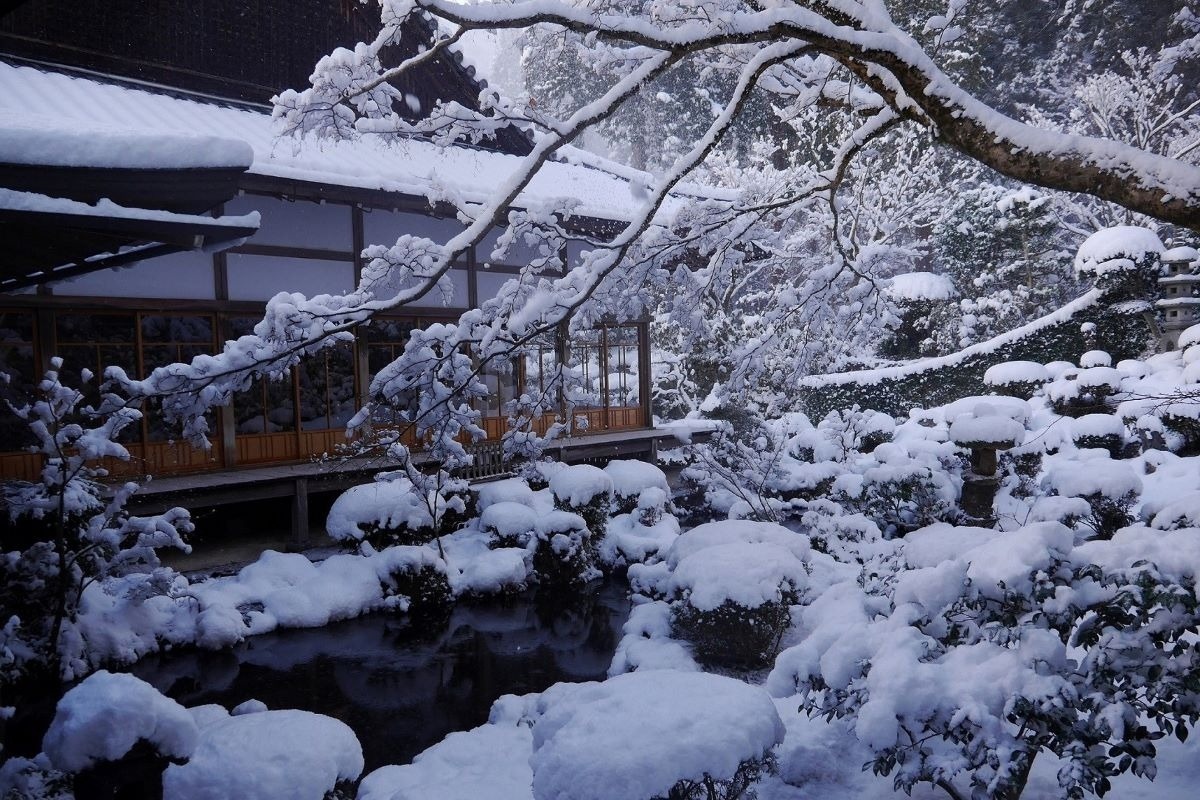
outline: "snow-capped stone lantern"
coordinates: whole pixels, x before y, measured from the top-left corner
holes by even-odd
[[[1023,442],[1026,429],[1021,422],[999,414],[991,404],[979,403],[973,413],[960,416],[950,425],[950,438],[956,445],[970,449],[970,468],[965,474],[960,505],[973,524],[991,527],[995,522],[993,504],[999,479],[998,473],[998,452],[1012,448]]]
[[[1200,254],[1193,247],[1177,247],[1167,251],[1162,255],[1163,273],[1158,282],[1160,297],[1155,304],[1162,317],[1161,349],[1172,350],[1177,349],[1180,335],[1183,331],[1200,321],[1200,276],[1197,272],[1197,263],[1200,259]]]

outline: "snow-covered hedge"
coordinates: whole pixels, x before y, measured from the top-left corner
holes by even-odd
[[[834,409],[861,405],[896,415],[906,414],[911,408],[941,405],[964,395],[981,394],[990,388],[984,377],[990,367],[1015,360],[1044,363],[1065,357],[1074,358],[1100,345],[1116,360],[1138,357],[1154,345],[1153,334],[1141,313],[1143,307],[1123,302],[1129,298],[1120,293],[1109,295],[1095,289],[1067,306],[1027,325],[948,356],[918,360],[911,364],[804,378],[799,387],[805,411],[815,419]],[[1096,326],[1088,337],[1079,329],[1087,322]]]

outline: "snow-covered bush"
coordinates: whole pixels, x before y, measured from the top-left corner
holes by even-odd
[[[833,444],[838,453],[837,460],[846,461],[853,453],[870,453],[879,445],[891,440],[895,427],[895,422],[889,415],[868,409],[860,409],[857,404],[848,409],[839,409],[829,412],[817,426],[824,438]]]
[[[139,485],[131,482],[110,489],[99,482],[107,473],[101,466],[103,459],[129,460],[131,454],[116,440],[128,426],[137,424],[142,415],[114,395],[103,393],[98,406],[80,407],[85,395],[60,381],[61,359],[55,358],[37,389],[39,396],[21,407],[8,407],[27,426],[44,461],[38,482],[4,482],[0,496],[0,531],[3,535],[0,571],[0,686],[44,670],[51,677],[69,679],[86,673],[95,666],[87,637],[76,621],[86,589],[135,573],[145,577],[137,583],[136,594],[124,598],[136,607],[156,596],[173,595],[175,574],[159,565],[156,549],[167,547],[189,550],[182,537],[193,530],[188,511],[176,507],[156,516],[132,517],[124,507]],[[92,379],[85,369],[83,382]]]
[[[387,563],[379,567],[385,606],[404,613],[417,625],[430,625],[444,620],[453,604],[454,596],[449,583],[446,563],[428,548],[413,546],[395,546],[381,554]]]
[[[652,487],[661,490],[669,498],[671,490],[664,472],[655,465],[643,461],[631,460],[613,460],[603,470],[613,481],[613,495],[614,513],[630,513],[638,507],[639,499],[644,490]]]
[[[780,654],[767,686],[777,696],[795,698],[812,715],[846,718],[858,739],[873,751],[872,769],[906,791],[925,781],[964,797],[963,781],[969,781],[973,797],[1020,798],[1034,760],[1045,751],[1062,761],[1056,776],[1064,798],[1108,791],[1113,776],[1125,772],[1154,777],[1154,741],[1171,733],[1183,739],[1200,716],[1200,697],[1189,688],[1200,674],[1194,631],[1200,623],[1194,577],[1200,569],[1200,549],[1195,530],[1168,532],[1126,527],[1109,541],[1090,541],[1078,546],[1073,531],[1057,523],[1040,523],[1005,532],[939,525],[911,534],[902,544],[902,561],[890,579],[865,587],[852,580],[824,592],[801,612],[806,639]]]
[[[834,498],[850,510],[860,513],[874,522],[885,535],[890,538],[902,536],[909,532],[937,522],[957,520],[956,492],[944,473],[919,464],[911,463],[899,465],[886,464],[868,468],[857,482],[842,482]]]
[[[1062,416],[1077,417],[1099,413],[1109,413],[1113,411],[1111,398],[1120,391],[1123,374],[1113,367],[1098,366],[1081,369],[1073,375],[1069,374],[1046,385],[1046,394],[1054,411]]]
[[[539,517],[536,533],[536,544],[533,557],[533,567],[535,576],[541,586],[558,590],[573,589],[600,576],[596,563],[597,544],[591,528],[581,515],[565,511],[557,510]]]
[[[1182,455],[1200,455],[1200,398],[1193,397],[1189,399],[1171,403],[1164,408],[1161,413],[1162,422],[1165,427],[1180,437],[1180,443],[1174,450]]]
[[[300,710],[270,710],[231,715],[219,707],[204,706],[191,710],[199,722],[199,741],[187,764],[170,766],[163,774],[163,800],[216,800],[220,798],[238,798],[242,800],[319,800],[330,797],[348,797],[351,784],[361,774],[364,764],[361,745],[354,733],[344,722],[327,716]],[[348,793],[331,794],[344,787]]]
[[[807,538],[772,523],[728,520],[699,526],[681,535],[667,556],[670,572],[663,576],[664,593],[671,603],[673,634],[690,642],[700,661],[723,666],[758,667],[768,663],[777,651],[782,636],[791,622],[791,606],[798,602],[810,583],[809,568],[805,560],[813,557]]]
[[[622,674],[601,683],[559,684],[526,704],[534,708],[512,708],[514,698],[502,698],[492,710],[492,723],[532,720],[532,793],[534,800],[607,800],[618,797],[628,800],[738,800],[757,779],[774,771],[773,749],[784,737],[784,727],[769,696],[759,688],[731,678],[702,673],[653,670]]]
[[[1049,373],[1043,365],[1030,361],[1009,361],[992,366],[984,372],[983,383],[998,394],[1029,400],[1050,378]]]
[[[640,492],[636,507],[632,512],[615,516],[609,521],[607,533],[599,547],[600,562],[610,569],[656,560],[670,548],[679,534],[680,527],[676,518],[667,511],[667,496],[660,487],[649,487]]]
[[[549,480],[549,488],[553,495],[556,508],[582,517],[592,535],[598,539],[603,537],[613,507],[614,487],[613,478],[601,468],[590,465],[582,464],[567,467],[555,472]]]
[[[1120,461],[1098,458],[1082,463],[1068,462],[1049,467],[1044,479],[1046,487],[1052,495],[1070,498],[1082,498],[1088,505],[1090,513],[1083,515],[1070,514],[1062,521],[1074,525],[1081,525],[1091,530],[1095,538],[1107,539],[1132,521],[1131,510],[1142,490],[1142,482],[1129,465]]]
[[[341,494],[332,504],[326,520],[326,530],[332,539],[354,544],[365,541],[377,549],[393,545],[417,545],[433,540],[434,524],[426,503],[407,478],[390,473],[376,478],[374,482],[352,487]]]
[[[511,547],[526,548],[536,536],[538,521],[537,513],[528,506],[518,502],[500,501],[485,508],[479,518],[479,528],[489,535],[489,546],[494,549]]]
[[[673,570],[669,589],[672,599],[672,624],[675,635],[690,642],[702,662],[726,666],[758,667],[770,662],[776,653],[783,634],[790,623],[790,607],[799,600],[799,590],[806,580],[804,564],[785,548],[769,543],[732,542],[702,549],[680,560]]]
[[[1125,448],[1125,426],[1120,417],[1110,414],[1090,414],[1071,420],[1071,431],[1072,439],[1076,447],[1104,449],[1115,459],[1121,457]]]

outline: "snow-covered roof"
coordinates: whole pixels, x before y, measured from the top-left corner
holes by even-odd
[[[893,299],[913,301],[922,300],[948,300],[957,296],[957,292],[951,280],[946,276],[930,272],[912,272],[897,275],[892,278],[886,290]]]
[[[60,124],[31,114],[19,117],[7,113],[0,125],[0,163],[28,165],[133,169],[250,167],[255,155],[247,142],[224,137],[197,135],[193,133],[138,133],[122,130],[65,128]]]
[[[113,142],[123,136],[158,137],[157,142],[180,136],[211,137],[209,155],[215,158],[224,146],[215,140],[241,140],[252,150],[250,174],[439,198],[452,191],[468,202],[481,202],[522,163],[519,157],[468,147],[440,147],[418,139],[390,145],[365,137],[357,141],[324,143],[277,140],[270,115],[253,109],[198,101],[0,61],[0,131],[8,131],[15,142],[21,137],[12,131],[45,130],[48,141],[66,142],[69,136],[103,138]],[[588,164],[548,162],[517,201],[526,208],[570,197],[578,202],[575,213],[605,219],[627,219],[651,177],[630,181],[627,168],[621,176],[599,169],[594,158]],[[179,154],[179,163],[160,166],[189,166],[187,158]],[[679,189],[677,196],[694,190]]]
[[[1161,260],[1165,262],[1193,262],[1200,258],[1200,253],[1195,248],[1188,246],[1180,246],[1168,250],[1162,254]]]

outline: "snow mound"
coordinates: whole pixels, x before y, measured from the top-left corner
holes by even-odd
[[[1149,253],[1161,254],[1166,250],[1156,233],[1146,228],[1135,226],[1117,226],[1096,232],[1087,239],[1077,252],[1075,266],[1077,273],[1096,275],[1133,268],[1134,263]]]
[[[188,758],[196,747],[199,734],[196,722],[183,706],[160,693],[148,683],[131,675],[100,670],[64,694],[57,707],[55,716],[43,739],[42,748],[56,768],[69,772],[77,772],[99,761],[115,761],[127,754],[139,740],[146,740],[162,755],[177,758]]]
[[[527,725],[501,725],[487,724],[468,731],[451,733],[443,740],[416,756],[411,764],[385,766],[367,775],[360,785],[356,800],[480,800],[530,800],[533,775],[528,761],[532,747],[532,732]]]
[[[1045,366],[1036,362],[1019,360],[1005,362],[994,365],[985,371],[983,381],[986,386],[1001,386],[1013,383],[1044,383],[1050,379],[1050,374]]]
[[[331,538],[341,541],[361,541],[368,532],[364,527],[373,524],[385,529],[403,526],[411,530],[432,527],[433,522],[425,503],[411,482],[404,478],[392,480],[378,480],[372,483],[352,487],[337,498],[330,509],[326,523],[326,529]]]
[[[667,555],[668,564],[674,569],[686,558],[706,548],[737,543],[766,543],[773,544],[787,551],[797,559],[806,560],[812,552],[809,538],[774,523],[745,520],[723,520],[700,525],[685,532],[676,540]]]
[[[199,743],[187,764],[170,766],[163,775],[163,800],[320,800],[341,780],[354,780],[360,775],[364,764],[361,746],[351,729],[340,721],[323,715],[297,710],[276,710],[233,716],[211,722],[201,730]]]
[[[1123,462],[1104,459],[1092,459],[1083,464],[1069,462],[1053,466],[1048,471],[1044,481],[1046,486],[1060,495],[1068,497],[1085,497],[1097,495],[1112,499],[1119,499],[1129,494],[1139,494],[1142,490],[1142,481],[1129,465]]]
[[[612,480],[614,493],[621,498],[638,497],[645,488],[659,488],[669,496],[670,488],[665,473],[655,465],[635,460],[613,460],[603,470]]]
[[[897,275],[892,278],[885,290],[889,296],[897,300],[908,301],[930,300],[935,301],[950,300],[958,295],[952,281],[946,276],[930,272],[912,272]]]
[[[1084,353],[1080,358],[1079,364],[1083,368],[1108,367],[1112,367],[1112,358],[1106,351],[1100,350],[1091,350]]]
[[[782,598],[781,585],[797,591],[807,584],[807,574],[804,563],[790,551],[776,544],[734,542],[704,548],[680,560],[672,575],[669,588],[674,595],[686,597],[689,604],[702,611],[713,611],[728,600],[746,608],[757,608],[768,602],[779,602]]]
[[[614,481],[610,475],[598,467],[584,464],[569,466],[556,472],[549,480],[549,487],[555,498],[574,507],[584,506],[600,495],[614,493]]]
[[[502,501],[490,505],[484,510],[479,519],[479,526],[486,531],[493,531],[501,537],[515,537],[533,532],[537,526],[537,514],[527,506],[516,502]]]
[[[785,729],[771,698],[761,689],[731,678],[703,673],[664,670],[631,672],[600,683],[581,684],[562,694],[547,692],[553,702],[533,727],[533,795],[536,800],[644,800],[665,795],[679,780],[700,780],[706,775],[722,781],[733,777],[740,762],[761,756],[784,739]]]

